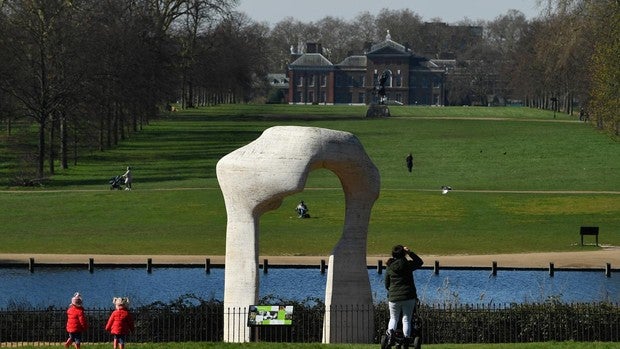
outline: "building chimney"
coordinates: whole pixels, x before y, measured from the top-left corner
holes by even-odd
[[[317,43],[309,42],[307,42],[306,45],[306,53],[317,53]]]
[[[370,51],[372,47],[372,42],[371,42],[368,41],[364,43],[364,45],[363,49],[364,53],[366,53],[370,52]]]

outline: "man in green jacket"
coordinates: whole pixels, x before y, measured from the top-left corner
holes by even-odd
[[[420,268],[423,264],[423,260],[406,246],[400,245],[395,245],[392,250],[392,258],[388,259],[385,280],[385,286],[388,292],[388,298],[390,314],[390,318],[387,333],[390,338],[392,331],[396,331],[399,318],[402,311],[403,336],[410,337],[411,333],[411,321],[417,302],[417,293],[413,276],[413,271]]]

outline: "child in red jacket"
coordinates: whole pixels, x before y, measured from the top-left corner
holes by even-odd
[[[113,300],[116,310],[113,311],[104,329],[114,335],[113,349],[124,349],[126,340],[126,335],[130,332],[134,330],[134,323],[132,315],[128,310],[128,306],[129,302],[128,298],[115,297]]]
[[[81,345],[81,335],[88,327],[87,321],[84,312],[83,304],[82,299],[80,293],[76,292],[71,300],[71,303],[67,311],[67,320],[66,329],[69,334],[69,337],[65,343],[65,347],[70,347],[72,343],[76,349],[79,349]]]

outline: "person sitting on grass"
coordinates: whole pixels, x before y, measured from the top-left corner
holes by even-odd
[[[298,214],[298,218],[307,218],[309,217],[308,212],[308,208],[304,202],[303,200],[297,205],[296,210]]]

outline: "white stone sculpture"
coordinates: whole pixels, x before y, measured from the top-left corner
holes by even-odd
[[[326,310],[323,339],[323,343],[371,343],[374,331],[374,316],[371,290],[367,272],[366,255],[368,225],[372,206],[379,195],[380,179],[379,173],[356,136],[351,133],[315,127],[277,126],[268,129],[255,141],[224,156],[217,164],[217,176],[224,198],[227,214],[224,305],[224,342],[247,342],[250,338],[250,331],[246,326],[247,308],[258,301],[259,218],[263,213],[278,208],[285,197],[303,191],[309,172],[315,169],[322,168],[332,170],[340,180],[345,194],[345,216],[342,236],[329,257],[325,302]]]

